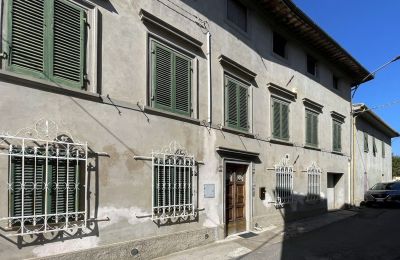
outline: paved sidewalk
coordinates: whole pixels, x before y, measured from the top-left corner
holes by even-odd
[[[331,212],[314,217],[312,217],[289,223],[285,226],[270,226],[265,228],[261,231],[253,231],[251,232],[253,236],[247,238],[243,238],[239,236],[234,236],[208,245],[187,250],[179,252],[156,259],[161,260],[167,260],[206,259],[234,259],[245,255],[262,246],[271,245],[281,242],[286,239],[311,231],[358,214],[358,210],[341,210]]]

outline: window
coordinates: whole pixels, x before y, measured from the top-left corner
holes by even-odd
[[[242,83],[228,76],[225,76],[225,121],[228,127],[230,127],[245,131],[248,131],[249,129],[248,103],[248,86],[246,86]]]
[[[373,156],[376,156],[377,152],[377,149],[375,137],[372,138],[373,144]]]
[[[152,216],[153,220],[185,218],[189,216],[194,216],[195,212],[194,201],[194,178],[195,160],[193,156],[188,156],[180,150],[173,153],[152,153],[153,183],[153,207]]]
[[[333,151],[336,152],[341,152],[342,148],[341,141],[341,124],[339,121],[333,120]]]
[[[272,99],[272,132],[273,138],[284,140],[289,140],[289,103],[276,99]]]
[[[83,88],[85,83],[85,70],[86,32],[86,11],[71,1],[63,0],[46,1],[44,0],[30,1],[20,0],[12,0],[10,4],[12,12],[9,16],[9,53],[8,68],[12,71],[17,72],[48,80],[71,87],[78,88]]]
[[[227,0],[227,16],[228,20],[235,24],[237,26],[244,31],[247,32],[247,9],[240,1],[236,0]]]
[[[385,158],[385,145],[384,141],[381,141],[382,154],[382,158]]]
[[[369,151],[368,135],[365,131],[363,134],[364,144],[364,152],[368,153]]]
[[[317,76],[317,62],[312,56],[308,55],[307,56],[307,72],[311,74],[312,75]]]
[[[151,66],[152,76],[152,103],[153,107],[175,113],[187,116],[191,116],[191,111],[192,107],[191,102],[192,73],[191,66],[191,59],[180,53],[172,49],[152,40],[152,62]]]
[[[314,112],[307,110],[306,111],[306,145],[311,145],[309,146],[317,147],[318,145],[318,114]]]
[[[78,217],[80,195],[79,190],[82,188],[79,166],[75,160],[58,159],[48,158],[48,163],[46,168],[46,160],[42,158],[34,158],[28,157],[23,160],[21,157],[15,155],[11,157],[11,179],[12,183],[11,200],[11,217],[25,217],[24,224],[36,225],[36,222],[44,223],[43,217],[46,213],[45,208],[47,207],[48,216],[47,223],[56,223],[70,221],[74,221],[81,220],[81,216]],[[45,189],[46,177],[49,183],[46,202],[46,194]],[[11,224],[20,226],[22,222],[18,219]],[[36,216],[39,220],[34,220],[31,216]],[[16,150],[13,152],[22,152]],[[47,177],[46,173],[47,168]]]
[[[339,87],[339,80],[334,74],[332,77],[332,84],[334,89],[338,89]]]
[[[289,157],[287,154],[285,157],[279,164],[275,165],[275,175],[276,179],[275,196],[275,203],[278,204],[290,203],[293,199],[293,165],[289,165]]]
[[[39,120],[34,127],[27,127],[30,131],[20,136],[0,135],[0,141],[2,148],[0,152],[1,162],[8,161],[8,165],[4,168],[8,169],[8,213],[6,217],[2,216],[3,220],[7,220],[9,227],[13,227],[9,231],[14,232],[11,236],[17,235],[36,234],[51,232],[68,231],[72,225],[78,228],[86,227],[88,217],[87,212],[88,185],[87,158],[88,149],[86,144],[74,142],[72,138],[64,134],[63,130],[51,121]]]
[[[318,168],[314,162],[310,167],[307,168],[308,181],[308,185],[307,200],[316,200],[320,199],[320,196],[321,170],[319,167]]]
[[[285,38],[284,38],[279,34],[275,32],[273,34],[273,52],[284,58],[286,58],[286,46],[287,42]]]

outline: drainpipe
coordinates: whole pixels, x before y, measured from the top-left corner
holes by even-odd
[[[207,121],[209,126],[211,127],[212,117],[211,115],[212,111],[211,112],[212,106],[212,90],[211,85],[212,87],[211,78],[211,35],[209,31],[207,33],[207,53],[208,69],[207,67],[208,73],[208,112]]]

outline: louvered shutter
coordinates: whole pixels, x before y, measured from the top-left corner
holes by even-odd
[[[175,93],[175,108],[176,112],[188,115],[190,115],[191,109],[191,64],[190,60],[184,58],[178,55],[174,55],[175,57],[175,64],[174,68],[175,72],[175,87],[174,91]]]
[[[312,117],[311,113],[307,112],[306,115],[306,144],[312,144]]]
[[[45,2],[44,0],[27,1],[23,0],[13,0],[12,3],[11,22],[10,20],[11,28],[10,36],[11,34],[10,55],[10,64],[13,69],[23,69],[25,72],[30,71],[36,74],[42,74],[44,71],[44,46],[45,22],[44,18]]]
[[[281,132],[282,130],[281,135],[282,139],[288,140],[289,138],[289,108],[287,104],[281,104]]]
[[[382,140],[381,142],[382,156],[382,158],[385,158],[385,144]]]
[[[227,125],[230,127],[237,127],[238,123],[238,108],[237,91],[237,87],[236,83],[229,79],[227,79],[226,88],[226,112],[227,116],[226,121],[227,119]]]
[[[154,47],[154,58],[153,62],[154,70],[154,100],[156,108],[161,108],[169,110],[172,110],[172,79],[173,75],[172,70],[172,53],[167,49],[155,44]]]
[[[318,144],[318,117],[316,114],[312,113],[310,113],[310,140],[311,140],[310,144],[314,146],[317,146]]]
[[[337,133],[338,131],[337,136],[337,145],[338,151],[341,151],[342,147],[341,142],[341,125],[339,122],[337,125]]]
[[[78,202],[76,199],[76,192],[75,185],[78,179],[78,169],[75,162],[70,162],[68,169],[68,177],[67,174],[67,161],[59,161],[57,166],[57,161],[53,160],[51,163],[51,179],[52,183],[51,196],[51,210],[50,210],[52,214],[67,213],[67,188],[68,190],[68,212],[71,213],[76,211],[78,207]],[[68,189],[67,182],[67,177],[69,182],[69,187]],[[56,187],[58,182],[58,188]]]
[[[279,102],[273,101],[273,122],[273,137],[276,138],[281,138],[281,103]]]
[[[238,86],[239,90],[238,96],[239,102],[239,128],[240,128],[247,131],[248,129],[248,90],[247,88],[242,86]]]
[[[14,157],[12,160],[11,170],[12,186],[12,210],[11,215],[16,217],[21,216],[27,216],[40,215],[44,214],[44,165],[44,160],[40,159],[24,158],[24,165],[22,165],[22,158],[18,157]],[[25,187],[22,196],[22,176],[24,172],[24,180],[23,182]],[[24,198],[24,201],[22,205],[22,198]]]
[[[332,135],[333,141],[333,151],[337,151],[338,147],[337,142],[337,126],[335,122],[334,121],[332,126],[333,132],[333,137]]]
[[[77,6],[69,2],[61,0],[54,0],[53,37],[53,59],[52,70],[53,76],[56,81],[59,80],[72,86],[81,88],[83,86],[84,62],[84,42],[85,32],[84,28],[85,24],[85,12]]]
[[[368,152],[369,151],[368,140],[368,134],[364,132],[363,134],[364,140],[364,152]]]

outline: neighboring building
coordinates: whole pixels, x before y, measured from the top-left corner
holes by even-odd
[[[0,207],[1,221],[0,255],[15,259],[56,254],[88,249],[82,256],[89,259],[127,258],[132,254],[146,259],[208,243],[236,233],[276,224],[346,206],[351,201],[349,189],[350,181],[351,86],[358,83],[369,74],[363,67],[289,0],[238,1],[234,0],[153,0],[54,0],[3,0],[2,38],[3,60],[0,72],[0,122],[2,134],[0,138]],[[208,31],[211,35],[211,49],[208,48]]]
[[[399,137],[399,133],[393,129],[373,112],[364,104],[354,104],[353,109],[354,113],[353,117],[355,121],[355,148],[353,160],[355,172],[354,177],[354,204],[360,204],[364,199],[364,192],[378,182],[392,181],[392,151],[391,142],[392,138]]]

